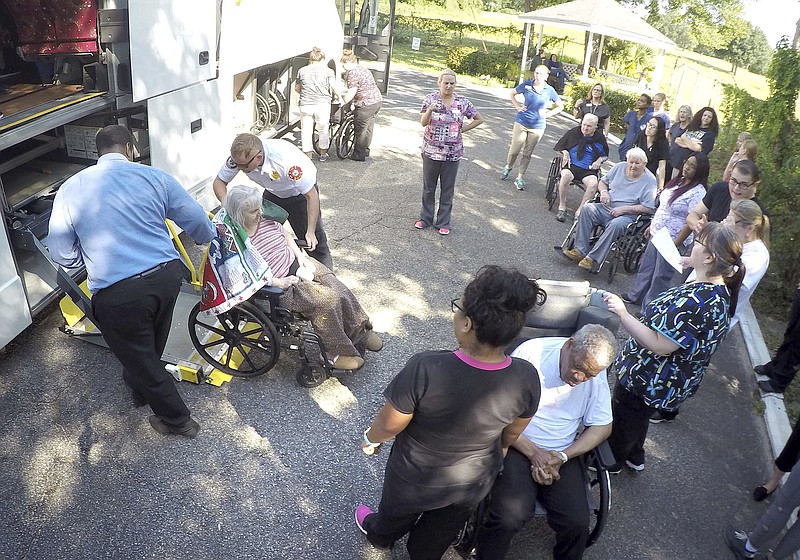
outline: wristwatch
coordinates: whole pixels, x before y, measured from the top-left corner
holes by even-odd
[[[568,462],[569,458],[567,454],[563,451],[557,451],[557,453],[562,461],[564,463]]]

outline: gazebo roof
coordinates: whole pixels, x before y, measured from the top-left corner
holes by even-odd
[[[674,42],[633,13],[630,9],[624,7],[614,0],[575,0],[570,2],[537,10],[519,15],[519,19],[526,23],[546,25],[591,32],[596,34],[609,36],[661,49],[670,50],[677,48]]]

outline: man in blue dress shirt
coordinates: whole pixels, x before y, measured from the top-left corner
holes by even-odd
[[[175,434],[194,438],[201,427],[191,416],[161,358],[170,331],[172,314],[185,270],[165,224],[168,217],[198,242],[210,242],[216,233],[204,210],[173,177],[161,170],[132,162],[134,141],[132,134],[124,126],[110,125],[97,132],[96,143],[99,158],[97,164],[78,173],[64,183],[55,196],[46,243],[53,260],[66,267],[86,266],[94,316],[109,347],[123,365],[123,379],[130,388],[137,406],[149,405],[154,413],[149,419],[153,429],[162,434]]]

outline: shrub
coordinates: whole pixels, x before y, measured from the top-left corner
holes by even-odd
[[[800,88],[800,53],[791,48],[786,40],[777,45],[769,69],[770,97],[765,101],[756,100],[745,91],[731,86],[725,86],[722,110],[726,117],[718,143],[729,155],[739,131],[749,130],[759,146],[757,163],[761,172],[761,185],[758,195],[769,211],[772,228],[770,266],[753,298],[754,303],[762,312],[785,316],[800,275],[800,262],[797,257],[800,240],[800,222],[797,218],[797,210],[800,206],[800,125],[793,110]]]
[[[487,75],[498,79],[502,81],[513,80],[519,72],[518,61],[513,52],[507,51],[484,51],[471,47],[457,47],[449,50],[447,60],[448,66],[457,72],[477,77]]]
[[[466,57],[472,53],[477,51],[478,49],[474,47],[464,46],[449,48],[447,55],[447,67],[458,73],[469,73],[464,70],[464,64]]]

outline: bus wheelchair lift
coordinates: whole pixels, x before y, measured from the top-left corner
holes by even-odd
[[[547,299],[541,308],[529,313],[521,333],[505,350],[509,356],[521,343],[533,338],[548,336],[570,336],[584,325],[592,323],[601,325],[616,333],[620,324],[620,318],[609,311],[603,299],[605,292],[591,288],[588,282],[573,282],[537,280],[538,285],[547,293]],[[617,463],[608,444],[605,440],[593,450],[580,457],[584,464],[584,479],[586,483],[586,495],[590,513],[588,548],[598,541],[608,521],[612,504],[610,475],[607,469]],[[491,498],[491,493],[478,505],[470,518],[461,529],[451,545],[465,559],[475,558],[478,531],[485,517]],[[546,517],[547,513],[544,507],[537,501],[535,518]]]

